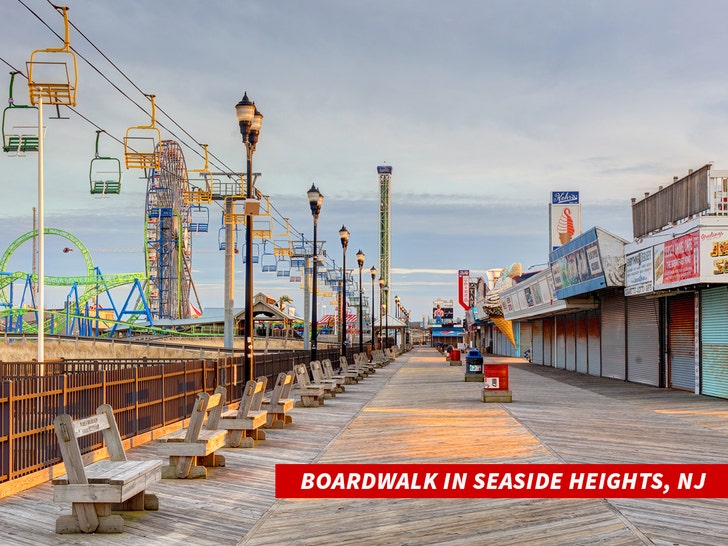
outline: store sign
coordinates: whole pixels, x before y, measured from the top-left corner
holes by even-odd
[[[705,282],[728,282],[728,231],[717,229],[705,229],[700,231],[700,253],[701,257],[700,264],[701,268],[700,273],[701,279]]]
[[[698,282],[700,274],[700,231],[696,231],[655,246],[654,255],[654,285],[655,289],[669,288]]]
[[[469,310],[471,306],[470,301],[470,283],[469,270],[459,270],[458,275],[458,296],[460,305],[462,306],[465,311]]]
[[[552,191],[551,194],[551,204],[555,205],[574,204],[579,204],[579,191]]]
[[[625,281],[625,295],[629,296],[650,293],[653,291],[653,247],[626,256]]]
[[[569,288],[584,285],[579,292],[583,293],[605,286],[604,276],[599,253],[598,243],[594,241],[558,258],[550,264],[555,288],[559,297],[558,291]]]
[[[573,191],[555,191],[551,193],[551,200],[549,214],[549,242],[551,251],[569,242],[581,234],[581,205],[579,201],[579,192]]]

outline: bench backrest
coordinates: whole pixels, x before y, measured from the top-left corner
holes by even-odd
[[[260,411],[266,391],[268,382],[267,376],[258,376],[256,380],[261,385],[254,394],[254,399],[251,408],[254,411]]]
[[[291,370],[286,374],[286,378],[283,386],[283,390],[281,395],[281,399],[289,399],[290,395],[293,385],[295,377],[295,374],[293,370]]]
[[[297,382],[300,387],[311,387],[311,382],[309,378],[308,372],[304,364],[294,364],[294,370],[296,377]]]
[[[106,403],[97,408],[97,414],[84,419],[74,420],[67,414],[58,415],[54,421],[54,426],[69,482],[73,484],[84,484],[88,483],[85,475],[83,462],[78,439],[96,432],[102,432],[110,460],[115,461],[127,461],[126,456],[111,406]]]
[[[280,372],[277,377],[271,396],[269,405],[273,407],[278,405],[282,397],[284,386],[289,375],[283,372]]]
[[[314,383],[321,383],[327,379],[324,374],[322,368],[321,362],[317,360],[313,360],[315,361],[311,361],[310,366],[313,377]]]
[[[327,379],[333,379],[335,374],[334,373],[331,361],[330,359],[323,359],[321,363],[323,371]]]
[[[203,392],[198,393],[186,433],[184,443],[193,443],[197,442],[206,417],[214,423],[218,423],[220,418],[224,401],[222,392],[217,391],[212,395]]]

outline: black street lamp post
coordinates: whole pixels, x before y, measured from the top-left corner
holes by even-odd
[[[252,218],[251,207],[245,206],[246,220],[245,254],[246,258],[245,309],[245,375],[248,380],[255,378],[254,359],[253,326],[253,289],[252,246]],[[252,157],[256,147],[263,117],[255,106],[254,102],[250,101],[245,93],[243,98],[235,107],[243,142],[246,148],[247,164],[246,189],[246,202],[253,199],[252,168]],[[225,243],[231,245],[231,240]]]
[[[365,255],[360,249],[357,253],[356,256],[359,272],[359,315],[358,319],[359,333],[359,353],[363,352],[363,299],[362,292],[363,294],[362,279],[362,271],[365,259]]]
[[[377,271],[376,267],[372,266],[370,269],[371,279],[372,284],[371,301],[371,340],[372,350],[376,349],[375,342],[374,332],[375,306],[375,282]]]
[[[350,233],[343,224],[342,227],[339,231],[339,234],[343,253],[342,284],[341,323],[341,356],[346,357],[347,353],[347,315],[346,311],[347,307],[346,285],[347,281],[346,258],[346,252],[350,235]]]
[[[317,225],[321,207],[324,197],[313,184],[307,193],[313,219],[313,253],[312,306],[312,327],[310,357],[310,361],[317,360],[317,337],[318,333],[317,320],[317,280],[318,258]]]

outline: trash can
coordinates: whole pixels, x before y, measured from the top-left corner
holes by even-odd
[[[480,352],[476,349],[471,349],[468,353],[466,357],[466,373],[481,374],[483,373],[483,357]]]
[[[458,349],[453,348],[450,353],[450,360],[452,361],[456,361],[460,362],[461,358],[460,350]]]
[[[509,389],[508,368],[508,364],[484,364],[484,385],[482,399],[483,402],[512,402],[512,394]]]

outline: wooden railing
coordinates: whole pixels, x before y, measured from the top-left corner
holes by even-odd
[[[62,461],[52,425],[54,418],[62,412],[77,418],[94,413],[100,404],[107,403],[113,407],[122,439],[134,438],[189,418],[197,393],[212,392],[219,384],[226,387],[228,400],[240,399],[247,379],[244,374],[244,356],[236,356],[213,359],[163,359],[159,360],[99,359],[67,360],[40,364],[36,362],[0,363],[0,486],[56,465]],[[279,372],[292,370],[294,363],[308,362],[309,351],[300,350],[273,353],[255,356],[255,377],[267,375],[271,388]],[[101,448],[101,434],[93,434],[82,438],[82,452],[87,453]],[[338,359],[339,349],[318,349],[319,358]],[[37,375],[41,368],[46,375]]]

